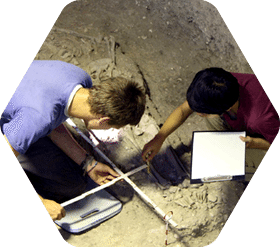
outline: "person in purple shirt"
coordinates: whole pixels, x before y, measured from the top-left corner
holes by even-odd
[[[246,131],[246,137],[239,137],[242,141],[246,142],[246,169],[245,180],[249,181],[279,131],[280,124],[278,115],[255,75],[251,74],[230,73],[220,68],[208,68],[197,73],[187,91],[187,100],[181,105],[173,111],[167,119],[157,135],[148,143],[144,147],[142,154],[142,159],[150,161],[158,153],[165,139],[183,123],[194,112],[205,119],[208,129],[217,131],[232,130]]]
[[[70,199],[84,192],[89,177],[99,185],[105,184],[120,175],[106,165],[98,162],[77,143],[63,123],[69,117],[81,118],[88,129],[98,129],[119,128],[128,124],[135,125],[140,121],[145,109],[145,95],[143,89],[138,84],[119,77],[106,80],[99,84],[93,85],[90,76],[83,70],[71,64],[59,61],[44,61],[34,60],[1,116],[0,125],[3,134],[27,175],[53,220],[58,220],[65,216],[65,210],[58,204]]]

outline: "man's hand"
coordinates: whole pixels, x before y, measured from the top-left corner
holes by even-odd
[[[98,162],[98,163],[88,174],[91,179],[98,184],[101,185],[105,184],[118,177],[120,175],[108,166],[102,163]]]
[[[245,136],[247,137],[240,136],[240,139],[244,142],[246,143],[246,148],[250,148],[251,144],[252,144],[253,138],[249,137],[251,136]]]
[[[53,221],[58,220],[59,220],[64,217],[65,217],[66,213],[64,208],[60,206],[61,205],[52,200],[44,199],[41,198],[42,201],[47,210],[51,217]]]
[[[147,162],[147,161],[151,161],[154,157],[159,151],[164,141],[156,136],[155,137],[154,139],[153,139],[148,143],[144,146],[142,153],[142,159]]]
[[[252,148],[257,149],[268,150],[271,144],[266,140],[261,138],[255,138],[248,136],[245,137],[241,136],[240,135],[240,139],[244,142],[246,143],[246,148]]]

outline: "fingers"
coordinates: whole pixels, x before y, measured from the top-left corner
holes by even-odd
[[[154,157],[159,151],[162,145],[163,141],[161,139],[155,138],[154,139],[145,145],[142,152],[142,159],[146,162],[151,161]]]
[[[98,181],[96,183],[100,185],[103,185],[110,182],[114,179],[116,178],[111,176],[112,177],[107,176],[109,177],[99,177]]]
[[[46,199],[45,199],[42,201],[47,210],[51,217],[53,221],[63,219],[61,218],[65,217],[66,213],[65,209],[59,204],[54,201]]]
[[[116,178],[115,176],[109,175],[106,177],[106,180],[110,181]]]
[[[244,142],[246,142],[246,137],[240,136],[238,137]]]
[[[90,178],[98,184],[101,185],[105,184],[120,176],[117,172],[107,165],[102,163],[98,163],[96,167],[89,173],[88,174]]]
[[[62,208],[62,213],[61,211],[62,218],[66,216],[66,212],[64,208]]]
[[[143,153],[142,158],[145,162],[149,162],[153,159],[156,154],[153,150],[147,150],[147,152]]]
[[[50,212],[52,213],[50,214],[53,220],[53,221],[63,219],[61,218],[65,217],[66,213],[64,208],[60,207],[60,209],[57,205],[57,207],[54,211]]]
[[[106,178],[104,179],[102,180],[104,181],[100,181],[99,184],[99,185],[103,185],[111,181],[113,180],[111,180]]]
[[[102,163],[97,163],[99,164],[95,167],[97,168],[92,170],[94,170],[98,173],[100,174],[109,175],[115,178],[121,175],[118,174],[118,173],[107,165]]]
[[[112,177],[112,179],[113,179],[120,176],[116,171],[110,168],[110,174],[112,174],[107,177]]]
[[[252,141],[252,138],[249,136],[245,136],[247,137],[240,136],[240,139],[244,142],[248,143]]]
[[[252,143],[252,138],[250,136],[242,137],[244,136],[239,136],[239,137],[242,141],[246,143],[246,146],[247,148],[250,147],[251,141]]]
[[[149,161],[151,161],[154,155],[153,154],[153,150],[151,148],[144,146],[144,147],[141,157],[142,155],[142,159],[146,162]]]
[[[66,212],[64,208],[62,208],[60,212],[56,217],[57,218],[53,220],[59,220],[66,216]]]
[[[112,180],[116,179],[116,177],[111,175],[108,175],[104,177],[100,177],[100,180],[103,180],[99,183],[104,184],[105,184],[112,181]]]

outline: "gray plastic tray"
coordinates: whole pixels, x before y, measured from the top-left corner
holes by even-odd
[[[55,221],[56,224],[66,231],[72,233],[80,233],[89,229],[114,216],[120,212],[122,208],[121,202],[104,190],[99,191],[94,194],[90,195],[85,198],[67,206],[65,206],[66,216],[60,220]]]

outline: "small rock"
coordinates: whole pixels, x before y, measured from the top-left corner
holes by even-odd
[[[75,57],[74,59],[73,57],[72,62],[74,65],[79,65],[80,64]]]
[[[179,236],[176,234],[173,235],[175,239],[179,239]]]
[[[59,54],[61,58],[65,59],[71,57],[71,53],[64,49],[60,50]]]
[[[177,200],[183,197],[183,195],[179,193],[176,193],[174,197],[174,200]]]
[[[218,197],[211,194],[208,194],[208,201],[212,202],[216,202],[218,199]]]
[[[190,185],[190,180],[189,179],[185,179],[182,183],[182,187],[184,188],[188,188]]]
[[[202,202],[206,201],[207,191],[206,189],[202,191]]]
[[[179,205],[180,206],[185,207],[189,207],[189,208],[196,203],[189,197],[185,196],[186,197],[182,197],[176,200],[175,199],[175,203]]]
[[[192,184],[191,183],[190,188],[198,188],[202,186],[202,184]]]
[[[169,189],[169,193],[176,193],[178,189],[179,188],[175,186],[171,186]]]
[[[138,136],[140,136],[144,134],[144,131],[140,128],[135,127],[133,130],[134,134]]]

